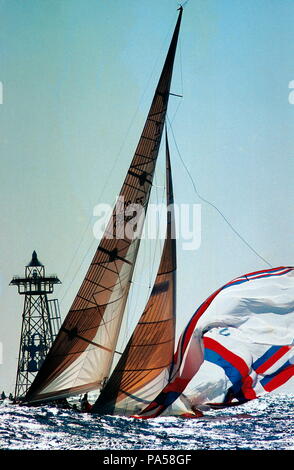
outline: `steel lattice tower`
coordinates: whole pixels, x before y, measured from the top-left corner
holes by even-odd
[[[25,296],[22,318],[22,324],[18,363],[15,392],[15,399],[18,400],[24,398],[27,392],[42,364],[51,346],[60,327],[60,319],[59,308],[57,299],[48,300],[47,295],[53,293],[55,283],[60,285],[60,281],[56,275],[49,276],[45,276],[45,267],[38,259],[36,252],[34,251],[30,262],[25,268],[25,277],[14,276],[9,285],[18,285],[18,293]]]

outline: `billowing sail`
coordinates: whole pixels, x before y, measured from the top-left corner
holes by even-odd
[[[273,345],[256,343],[237,328],[229,327],[219,327],[210,329],[203,337],[204,355],[204,361],[199,370],[194,376],[185,392],[185,396],[192,408],[208,403],[214,409],[241,404],[261,396],[269,392],[278,391],[294,377],[294,345]]]
[[[174,364],[170,382],[155,399],[142,413],[144,418],[157,416],[167,409],[181,394],[198,371],[204,360],[204,349],[211,349],[210,357],[215,357],[220,351],[214,341],[209,338],[209,332],[213,329],[218,327],[225,336],[227,327],[237,329],[252,346],[246,348],[246,353],[252,356],[252,360],[243,358],[240,381],[241,387],[239,391],[233,390],[234,397],[239,398],[242,392],[246,400],[253,398],[260,392],[260,387],[252,391],[253,378],[250,374],[255,362],[257,365],[253,374],[265,372],[264,366],[258,368],[263,360],[269,365],[273,359],[269,359],[272,354],[275,359],[283,352],[289,354],[293,351],[294,309],[294,267],[279,267],[272,269],[250,273],[233,280],[215,292],[197,309],[180,338],[174,360]],[[260,383],[265,391],[271,391],[277,380],[283,381],[287,381],[294,375],[293,360],[287,357],[286,363],[276,370],[269,369],[269,377],[263,377]],[[238,341],[235,340],[235,346],[232,351],[228,348],[229,353],[225,357],[238,362]],[[271,380],[270,385],[262,386]],[[259,345],[255,351],[254,344]]]
[[[32,402],[69,396],[101,387],[109,374],[125,307],[140,241],[140,231],[143,225],[135,231],[126,230],[132,223],[133,214],[125,211],[134,204],[139,204],[146,212],[167,109],[173,68],[182,14],[181,8],[165,62],[142,134],[115,207],[104,235],[94,256],[87,273],[69,312],[53,345],[26,397],[26,401]]]
[[[176,247],[172,181],[167,134],[166,135],[166,165],[167,209],[167,231],[158,271],[150,297],[135,329],[123,353],[110,378],[101,393],[91,412],[103,414],[121,414],[126,415],[136,413],[152,401],[167,383],[173,359],[174,349],[176,311]]]

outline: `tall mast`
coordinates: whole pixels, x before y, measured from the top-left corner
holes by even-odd
[[[95,254],[85,277],[55,341],[26,397],[26,401],[33,402],[70,396],[101,387],[108,377],[123,316],[140,242],[140,238],[143,228],[141,224],[139,233],[126,234],[126,228],[130,218],[125,216],[125,208],[131,204],[141,204],[146,213],[167,110],[174,61],[182,15],[181,8],[164,65],[139,142],[108,225]],[[113,238],[113,227],[115,234]]]
[[[109,380],[101,392],[91,412],[102,414],[133,414],[141,410],[148,402],[152,401],[167,383],[171,366],[173,361],[176,317],[176,250],[173,188],[168,141],[166,132],[166,178],[167,224],[166,237],[158,271],[150,297],[134,331],[122,355]]]

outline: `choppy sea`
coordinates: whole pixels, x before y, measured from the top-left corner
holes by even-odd
[[[0,406],[0,449],[13,450],[125,450],[161,449],[165,450],[294,450],[293,426],[294,410],[294,395],[269,395],[238,407],[204,412],[205,416],[198,419],[187,419],[175,417],[166,417],[143,421],[138,419],[107,416],[99,417],[50,406],[36,407],[24,407],[3,402]]]

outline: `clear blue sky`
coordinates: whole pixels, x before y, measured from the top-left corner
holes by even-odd
[[[0,0],[0,80],[3,84],[3,102],[0,106],[0,150],[1,160],[0,183],[1,226],[0,239],[0,340],[3,344],[3,363],[0,367],[0,388],[12,392],[15,378],[23,299],[8,285],[13,274],[21,274],[34,248],[50,273],[57,273],[64,284],[55,290],[65,316],[97,244],[92,235],[93,209],[99,202],[114,203],[138,140],[177,16],[177,2],[173,0]],[[177,144],[202,196],[215,203],[247,241],[274,266],[293,264],[293,164],[294,106],[288,102],[288,83],[294,79],[294,2],[288,0],[190,0],[184,11],[172,91],[183,95],[183,99],[171,98],[170,115]],[[198,199],[170,137],[176,201],[180,203],[202,203],[202,245],[196,252],[178,249],[178,334],[199,304],[215,289],[234,277],[249,271],[266,268],[265,264],[240,241],[214,209]],[[129,323],[134,324],[132,317],[141,313],[148,291],[140,288],[133,295]]]

